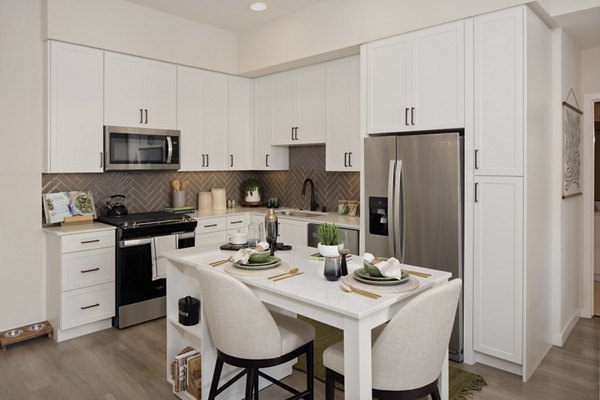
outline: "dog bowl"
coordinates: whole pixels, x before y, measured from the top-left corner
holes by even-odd
[[[14,329],[4,333],[4,336],[8,338],[14,338],[20,336],[23,332],[22,330],[18,329]]]
[[[45,327],[46,329],[46,324],[40,323],[36,323],[38,324],[34,324],[28,327],[28,330],[31,331],[35,332],[43,330]]]

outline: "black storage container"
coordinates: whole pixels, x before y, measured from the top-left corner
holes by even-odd
[[[187,296],[178,300],[178,306],[179,310],[178,312],[179,316],[178,319],[180,324],[187,326],[195,325],[199,322],[200,306],[200,301],[192,296]]]

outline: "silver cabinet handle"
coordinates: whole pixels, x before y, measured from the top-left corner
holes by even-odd
[[[411,125],[415,125],[414,119],[414,115],[415,107],[411,107]]]
[[[148,111],[147,109],[143,110],[145,111],[145,124],[148,124]]]
[[[409,124],[408,118],[408,114],[409,108],[405,108],[405,125],[408,126]]]
[[[140,124],[144,123],[143,122],[143,109],[139,109],[140,113]]]
[[[352,157],[352,152],[349,152],[348,155],[348,166],[351,167],[352,167],[352,162],[351,155]]]
[[[479,183],[475,183],[474,190],[474,202],[477,203],[479,202],[479,197],[478,193]]]
[[[82,273],[87,273],[97,271],[98,271],[101,269],[98,267],[95,268],[84,270],[79,271]]]
[[[92,305],[79,307],[81,308],[81,310],[89,309],[92,308],[97,307],[101,304],[97,303]]]
[[[95,240],[90,240],[82,241],[79,243],[83,244],[86,244],[100,242],[100,239],[93,239]]]
[[[269,167],[269,154],[266,154],[265,159],[265,163],[266,167]]]
[[[474,154],[474,167],[475,169],[479,169],[478,155],[479,151],[478,149],[475,149]]]

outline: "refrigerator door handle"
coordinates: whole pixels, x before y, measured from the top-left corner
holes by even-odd
[[[395,234],[396,230],[395,225],[395,218],[396,214],[395,209],[394,187],[395,179],[396,160],[390,160],[389,166],[388,179],[388,234],[389,250],[391,255],[395,257]]]
[[[406,212],[405,190],[404,186],[403,171],[404,168],[402,160],[398,160],[397,164],[395,182],[396,182],[395,195],[394,210],[396,217],[394,221],[395,227],[395,231],[398,232],[398,236],[399,240],[397,246],[398,252],[397,257],[403,264],[405,255],[406,220],[405,216]]]

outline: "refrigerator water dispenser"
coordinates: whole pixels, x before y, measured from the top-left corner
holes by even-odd
[[[388,236],[388,199],[384,197],[369,197],[369,233],[377,235]]]

